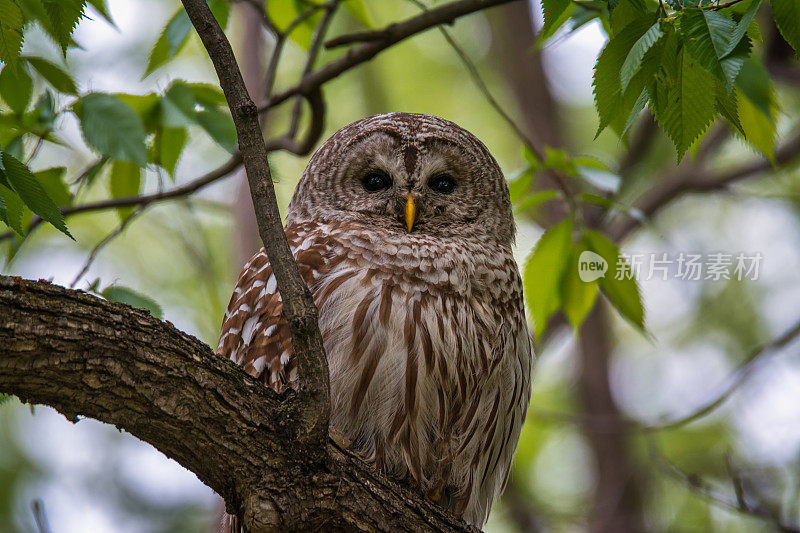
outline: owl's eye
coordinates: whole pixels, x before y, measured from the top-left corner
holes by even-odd
[[[369,192],[375,192],[387,189],[392,186],[392,180],[386,173],[379,171],[371,171],[363,178],[362,182],[365,189]]]
[[[433,190],[440,193],[447,194],[451,193],[454,189],[456,185],[454,178],[446,174],[441,174],[431,178],[428,182],[428,186]]]

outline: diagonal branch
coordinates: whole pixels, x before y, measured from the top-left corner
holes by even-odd
[[[326,440],[320,448],[304,442],[303,417],[294,390],[279,396],[232,363],[215,355],[207,345],[140,310],[54,285],[0,276],[0,391],[17,395],[24,402],[50,405],[74,422],[84,415],[114,425],[147,442],[189,470],[226,500],[229,510],[244,517],[252,532],[268,530],[474,531],[417,494],[388,482],[362,461]],[[314,460],[321,450],[326,455],[323,462]]]
[[[271,97],[262,109],[273,107],[298,94],[306,93],[337,77],[343,73],[371,59],[381,52],[403,40],[442,24],[452,23],[458,18],[487,8],[504,4],[515,0],[460,0],[442,5],[400,22],[391,24],[378,32],[375,38],[352,48],[343,56],[303,76],[299,84]]]
[[[182,0],[184,7],[212,60],[236,127],[239,147],[247,175],[260,235],[272,267],[283,302],[283,313],[289,325],[292,343],[298,362],[301,398],[297,401],[304,414],[300,421],[307,441],[320,447],[327,440],[330,411],[328,367],[317,319],[318,313],[310,291],[304,283],[285,236],[267,158],[268,152],[260,126],[258,109],[250,98],[231,46],[205,0]]]

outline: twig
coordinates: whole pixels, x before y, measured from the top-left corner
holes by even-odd
[[[334,0],[325,7],[325,14],[316,29],[311,42],[304,69],[301,75],[301,79],[307,75],[312,71],[331,21],[341,0]],[[302,109],[302,99],[296,98],[292,112],[290,125],[287,133],[287,137],[294,138],[299,127]]]
[[[145,206],[155,202],[187,196],[194,193],[219,180],[226,177],[236,170],[242,164],[242,158],[240,152],[235,152],[228,161],[216,169],[186,184],[167,191],[150,194],[110,199],[73,206],[61,208],[61,212],[65,217],[76,214],[122,207]],[[34,216],[28,228],[28,233],[38,226],[43,220]],[[0,242],[13,236],[12,232],[0,233]],[[277,149],[274,145],[272,149]]]
[[[673,420],[642,427],[643,431],[659,431],[683,426],[701,418],[713,411],[726,401],[745,380],[763,358],[783,348],[800,336],[800,321],[797,321],[794,325],[781,335],[767,343],[760,346],[750,352],[744,362],[731,375],[728,379],[729,383],[725,389],[715,397],[686,415]]]
[[[74,288],[80,280],[86,273],[95,260],[100,251],[124,231],[131,222],[140,215],[146,209],[147,205],[141,205],[132,213],[120,223],[120,225],[113,230],[94,246],[83,266],[71,283],[69,288]]]
[[[356,66],[368,61],[381,52],[403,40],[441,24],[450,23],[461,17],[484,9],[519,0],[460,0],[443,5],[401,22],[391,24],[383,29],[381,38],[352,48],[342,57],[328,63],[304,76],[299,84],[272,97],[261,109],[271,108],[298,94],[306,93]]]
[[[51,531],[43,502],[36,498],[31,504],[32,513],[38,529],[38,533],[50,533]]]
[[[682,172],[674,179],[661,180],[660,184],[650,189],[634,206],[643,213],[645,219],[651,219],[673,200],[687,193],[723,190],[732,184],[769,170],[775,167],[767,159],[764,158],[745,163],[729,171],[716,174],[702,173],[692,166],[689,172]],[[775,161],[778,166],[785,165],[793,162],[800,157],[800,133],[775,151]],[[631,218],[613,227],[607,228],[612,238],[617,242],[621,240],[641,224],[640,220]]]
[[[249,95],[229,42],[204,0],[181,0],[213,63],[232,115],[236,127],[240,149],[247,175],[261,237],[282,297],[284,315],[288,322],[301,380],[300,394],[296,404],[302,413],[299,431],[300,440],[319,447],[320,457],[324,457],[325,444],[328,438],[328,425],[330,412],[329,385],[327,362],[317,322],[317,310],[310,292],[304,283],[285,236],[268,164],[268,153],[259,122],[258,110]]]
[[[800,533],[800,526],[785,523],[773,510],[761,505],[752,505],[747,503],[745,493],[740,494],[736,491],[744,489],[733,487],[736,493],[736,501],[734,502],[719,494],[710,487],[703,478],[695,474],[688,474],[667,458],[652,439],[648,439],[648,445],[652,461],[662,473],[679,482],[692,492],[714,505],[759,518],[771,523],[778,530],[785,533]]]

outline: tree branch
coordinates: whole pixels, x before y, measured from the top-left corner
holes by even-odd
[[[328,367],[320,331],[317,323],[318,313],[310,291],[304,283],[285,236],[267,158],[268,150],[263,137],[257,108],[249,96],[231,46],[205,0],[182,0],[184,7],[212,60],[236,127],[239,147],[247,175],[260,235],[272,267],[283,302],[283,313],[288,322],[300,378],[300,397],[297,402],[303,413],[300,423],[305,441],[321,449],[328,436],[330,409]]]
[[[460,0],[442,5],[401,22],[391,24],[379,31],[380,37],[350,49],[343,57],[328,63],[304,76],[298,85],[272,96],[261,110],[275,106],[298,94],[307,93],[356,66],[368,61],[381,52],[403,40],[442,24],[451,23],[463,16],[491,7],[511,2],[517,0]]]
[[[0,391],[17,395],[24,402],[50,405],[74,422],[83,415],[114,425],[147,442],[191,471],[226,500],[229,511],[243,516],[253,533],[270,529],[291,530],[474,531],[421,496],[388,481],[361,460],[327,440],[319,449],[305,442],[296,392],[290,390],[279,396],[232,363],[214,354],[207,345],[140,310],[54,285],[0,276]],[[321,450],[325,460],[316,460]]]

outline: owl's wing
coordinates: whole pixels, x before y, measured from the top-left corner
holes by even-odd
[[[297,373],[287,321],[282,315],[283,305],[274,274],[263,247],[243,268],[224,317],[217,353],[244,367],[246,371],[279,393],[296,385]],[[304,281],[310,286],[325,267],[324,245],[309,234],[304,240],[302,228],[286,228],[287,237]]]

